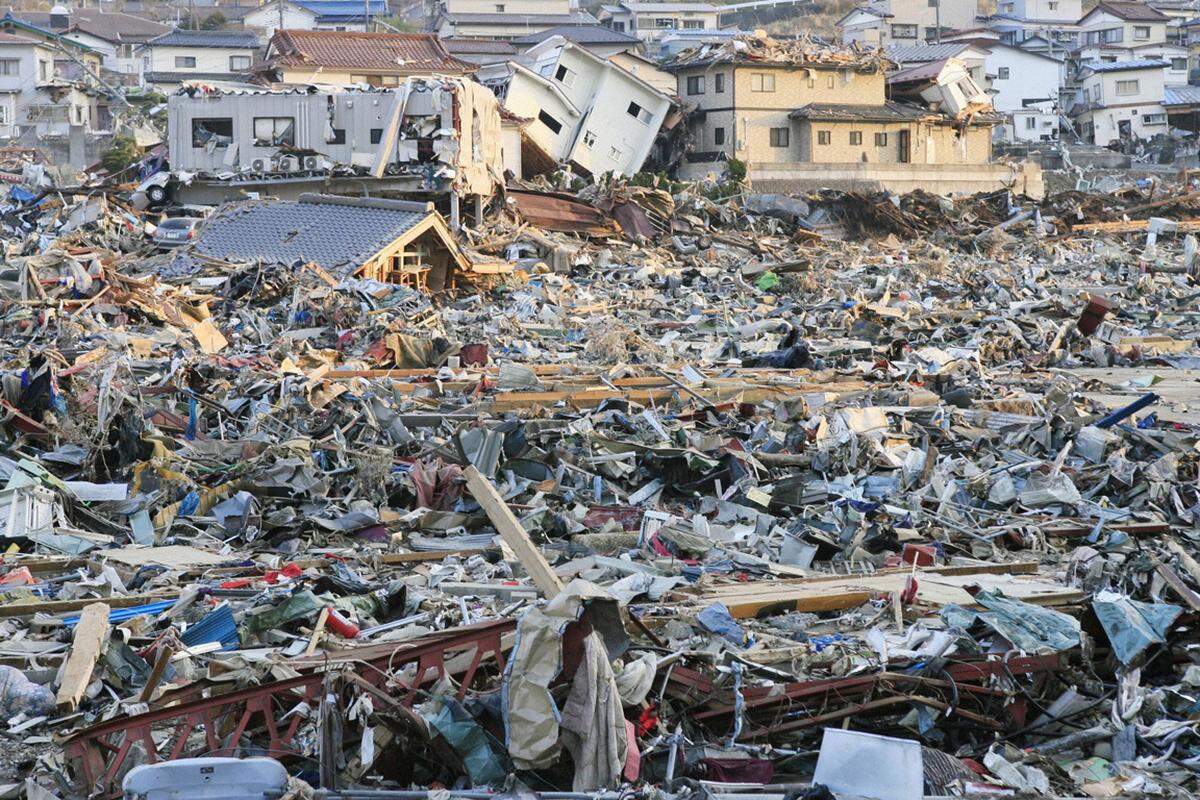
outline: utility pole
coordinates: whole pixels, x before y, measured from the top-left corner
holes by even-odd
[[[936,28],[935,38],[936,44],[941,44],[941,35],[940,10],[941,0],[935,0],[935,30]]]
[[[370,32],[371,10],[371,0],[364,0],[364,20],[365,18],[364,29],[365,32]]]
[[[283,0],[277,0],[278,18],[278,30],[282,30],[284,27],[284,4]]]

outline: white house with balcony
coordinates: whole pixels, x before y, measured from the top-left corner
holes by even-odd
[[[1084,64],[1080,69],[1080,97],[1072,111],[1076,126],[1085,140],[1096,145],[1107,146],[1116,142],[1150,138],[1168,132],[1167,115],[1164,106],[1166,62],[1155,60]]]
[[[945,33],[975,27],[977,14],[977,0],[875,0],[852,9],[837,22],[844,44],[855,42],[877,46],[885,46],[890,44],[911,45],[938,42]]]
[[[81,126],[86,130],[93,130],[96,120],[96,100],[73,83],[58,76],[55,67],[55,52],[41,41],[0,32],[0,140],[11,140],[32,134],[39,138],[68,135],[72,126]]]
[[[717,6],[699,2],[623,2],[615,5],[602,5],[598,17],[601,24],[614,30],[632,34],[645,43],[656,43],[665,35],[682,30],[715,30],[719,28],[719,10]]]

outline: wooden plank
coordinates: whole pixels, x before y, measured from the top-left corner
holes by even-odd
[[[305,652],[305,656],[312,656],[315,652],[320,640],[322,637],[329,618],[330,608],[327,606],[322,609],[312,633]]]
[[[562,581],[530,539],[518,520],[490,481],[478,471],[474,465],[470,465],[464,471],[468,489],[483,509],[501,537],[517,557],[536,585],[547,599],[551,599],[563,589]]]
[[[95,597],[71,600],[19,603],[0,605],[0,618],[31,616],[39,613],[50,614],[59,614],[79,611],[88,605],[96,602]],[[178,599],[179,593],[168,594],[143,594],[106,598],[106,602],[110,608],[123,608],[164,601]]]
[[[892,575],[907,576],[914,573],[911,566],[881,569],[869,575],[856,576],[838,575],[812,575],[797,579],[755,581],[748,583],[736,583],[714,586],[703,591],[704,596],[718,595],[723,593],[741,596],[758,592],[775,593],[792,588],[801,588],[830,583],[842,584],[857,578],[865,580]],[[915,574],[919,578],[936,575],[959,576],[998,574],[1003,575],[1035,575],[1039,568],[1038,562],[1029,561],[1006,564],[993,564],[965,565],[919,568]]]
[[[58,708],[63,711],[74,711],[78,706],[91,680],[94,667],[100,656],[109,631],[109,605],[102,602],[94,602],[85,607],[75,630],[71,649],[56,698]]]
[[[1155,557],[1154,561],[1156,569],[1159,575],[1188,606],[1194,611],[1200,611],[1200,596],[1183,582],[1177,573],[1170,567],[1160,562]]]

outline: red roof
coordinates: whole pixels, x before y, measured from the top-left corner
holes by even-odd
[[[272,66],[381,71],[401,73],[426,73],[459,74],[474,70],[476,66],[453,57],[432,33],[373,33],[320,30],[283,30],[275,33],[270,44],[268,64]]]

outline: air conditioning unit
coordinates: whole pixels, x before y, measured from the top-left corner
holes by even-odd
[[[252,160],[250,166],[252,171],[258,173],[266,173],[269,169],[269,160],[262,158],[257,158]]]
[[[294,156],[281,156],[278,160],[278,171],[287,173],[290,172],[297,172],[300,168],[300,160]]]
[[[314,171],[320,169],[318,156],[305,156],[303,159],[303,169],[307,171]]]

